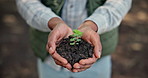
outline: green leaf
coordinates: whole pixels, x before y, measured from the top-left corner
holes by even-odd
[[[71,38],[70,41],[76,41],[78,39],[76,38]]]
[[[79,32],[81,31],[75,29],[74,31],[73,29],[73,32],[74,34],[70,36],[74,37],[69,40],[71,41],[75,41],[72,43],[69,44],[71,45],[80,44],[76,42],[82,41],[80,40],[82,39],[78,39],[82,36],[83,32]]]
[[[82,40],[80,39],[75,40],[78,42]]]
[[[78,45],[80,43],[75,43]]]
[[[73,32],[76,33],[81,32],[78,30],[74,29]]]
[[[70,43],[70,45],[75,45],[75,43]]]
[[[74,41],[76,40],[72,38],[71,40],[70,38],[70,41]]]
[[[74,34],[70,36],[77,37],[78,35],[78,34]]]
[[[83,33],[84,32],[80,32],[79,30],[74,29],[73,31],[74,33],[72,36],[76,37],[75,36],[81,37]]]

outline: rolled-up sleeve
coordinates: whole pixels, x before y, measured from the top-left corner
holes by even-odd
[[[48,28],[48,22],[51,18],[56,17],[60,17],[58,16],[49,8],[43,5],[40,1],[41,0],[16,0],[17,7],[19,12],[23,18],[24,18],[27,23],[28,24],[33,28],[37,29],[41,31],[47,32],[51,30]]]
[[[94,22],[98,27],[98,33],[101,34],[109,31],[117,27],[118,25],[119,27],[119,25],[126,14],[127,14],[131,7],[132,1],[133,0],[107,0],[103,6],[97,8],[93,14],[85,20],[90,20]]]

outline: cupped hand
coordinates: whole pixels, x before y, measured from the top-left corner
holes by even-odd
[[[76,72],[80,72],[85,70],[91,67],[93,64],[94,63],[96,62],[99,57],[100,59],[102,47],[101,45],[100,38],[98,34],[99,33],[94,32],[98,29],[94,28],[96,27],[92,27],[96,25],[95,24],[89,21],[89,22],[81,24],[79,28],[78,28],[82,33],[83,31],[82,39],[83,39],[94,46],[94,51],[93,49],[94,53],[92,58],[84,59],[80,60],[79,63],[75,63],[73,67],[75,68],[71,71]]]
[[[64,67],[70,70],[72,67],[65,58],[61,57],[56,51],[56,44],[62,39],[69,36],[69,35],[73,34],[72,29],[71,31],[71,27],[70,29],[64,22],[57,23],[56,21],[57,25],[56,23],[54,27],[53,25],[53,30],[51,31],[48,37],[48,41],[46,47],[47,50],[53,58],[56,64]]]

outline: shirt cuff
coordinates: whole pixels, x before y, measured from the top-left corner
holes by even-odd
[[[107,27],[106,19],[103,15],[99,14],[94,14],[92,15],[85,20],[85,21],[89,20],[94,22],[98,27],[98,31],[96,31],[100,34],[104,33]]]
[[[47,32],[51,31],[48,26],[48,24],[49,20],[53,18],[53,17],[57,17],[61,19],[60,17],[52,12],[44,11],[46,12],[42,14],[44,15],[39,16],[42,18],[39,18],[43,20],[40,20],[40,24],[42,25],[39,25],[44,27],[44,29],[43,27],[41,31]]]

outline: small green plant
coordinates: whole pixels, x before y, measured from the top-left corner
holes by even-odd
[[[78,43],[82,40],[79,38],[81,38],[83,33],[78,30],[74,29],[76,30],[73,30],[73,32],[74,34],[69,36],[73,37],[69,40],[71,41],[70,45],[80,44]]]

